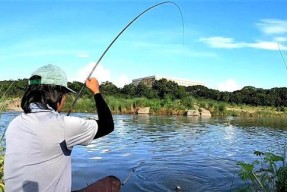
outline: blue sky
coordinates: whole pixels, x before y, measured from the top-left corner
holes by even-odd
[[[131,25],[114,44],[101,61],[94,74],[101,81],[110,81],[120,87],[130,83],[132,79],[154,75],[204,82],[207,87],[220,90],[231,91],[239,89],[245,86],[253,86],[259,88],[287,87],[287,70],[279,51],[278,44],[282,52],[283,57],[287,63],[287,0],[174,0],[182,11],[184,23],[184,34],[180,11],[172,4],[164,4],[148,12]],[[84,82],[91,68],[109,44],[122,29],[129,22],[142,11],[161,1],[143,0],[70,0],[37,0],[32,1],[18,0],[0,0],[0,80],[28,78],[35,69],[47,64],[54,64],[64,69],[70,81],[76,80]]]

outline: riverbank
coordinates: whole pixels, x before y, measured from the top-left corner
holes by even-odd
[[[115,114],[137,114],[139,110],[145,108],[149,109],[144,113],[155,115],[187,115],[191,111],[195,111],[194,114],[189,114],[190,115],[195,116],[200,115],[202,110],[206,110],[210,112],[211,116],[227,116],[260,117],[287,117],[287,110],[283,107],[252,106],[246,105],[239,105],[228,103],[221,102],[210,100],[198,99],[190,98],[190,100],[176,100],[172,101],[168,99],[163,100],[159,99],[133,98],[123,98],[111,96],[105,96],[105,99],[111,110]],[[74,108],[73,112],[95,112],[95,106],[94,102],[92,98],[80,98]],[[6,111],[22,111],[20,106],[21,102],[20,98],[14,98],[12,99],[7,99],[3,102],[2,102],[1,106],[5,105]],[[73,96],[69,96],[65,107],[63,111],[68,111],[74,98]]]
[[[21,99],[17,97],[18,98],[8,99],[7,99],[1,103],[0,102],[0,107],[2,110],[2,108],[6,110],[4,111],[22,111],[21,104]]]

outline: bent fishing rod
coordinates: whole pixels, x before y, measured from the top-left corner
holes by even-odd
[[[135,21],[140,17],[146,13],[147,12],[156,7],[160,6],[164,4],[171,4],[176,6],[179,11],[181,15],[182,24],[183,28],[183,35],[184,33],[184,27],[183,16],[180,7],[175,3],[171,1],[166,1],[159,3],[152,6],[148,8],[142,12],[129,22],[118,34],[108,46],[98,60],[87,77],[86,79],[89,79],[92,75],[94,71],[98,65],[99,63],[105,55],[110,48],[114,43],[128,27]],[[67,114],[67,116],[69,116],[73,109],[79,97],[85,86],[85,83],[83,83],[83,85],[77,94],[72,104],[70,109]]]

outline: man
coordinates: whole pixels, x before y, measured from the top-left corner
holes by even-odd
[[[71,192],[71,151],[74,145],[88,145],[92,140],[108,134],[113,131],[114,127],[113,119],[110,111],[106,103],[100,93],[98,80],[94,78],[86,80],[86,86],[94,95],[98,116],[98,120],[87,120],[76,117],[61,115],[59,113],[64,106],[67,94],[74,91],[67,87],[67,78],[65,72],[57,66],[51,65],[47,65],[40,68],[34,72],[29,80],[29,84],[21,102],[21,106],[24,112],[11,121],[7,129],[6,136],[6,150],[4,167],[5,187],[5,191],[44,192],[44,191]]]

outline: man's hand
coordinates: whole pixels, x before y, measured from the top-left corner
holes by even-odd
[[[97,79],[92,77],[92,78],[86,80],[86,87],[91,90],[94,95],[98,93],[100,93],[99,88],[99,83]]]

